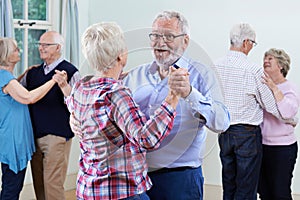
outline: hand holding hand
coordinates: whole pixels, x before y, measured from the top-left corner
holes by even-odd
[[[172,93],[176,94],[176,95],[184,98],[188,96],[190,94],[191,90],[191,86],[189,80],[189,74],[187,69],[183,68],[176,69],[172,65],[169,70],[170,71],[168,83],[170,89]]]
[[[68,79],[66,71],[62,70],[63,71],[55,70],[55,75],[52,77],[54,81],[58,83],[59,87],[63,88],[65,86],[68,84],[67,81],[67,77]]]
[[[83,137],[83,134],[81,130],[79,121],[77,120],[73,114],[71,114],[70,117],[69,122],[72,132],[80,139],[84,138]]]

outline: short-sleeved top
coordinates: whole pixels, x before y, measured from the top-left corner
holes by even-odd
[[[28,162],[31,158],[35,150],[34,140],[32,126],[29,113],[28,106],[20,103],[13,99],[10,95],[3,92],[3,87],[5,87],[10,81],[14,79],[13,75],[8,71],[4,70],[0,70],[0,131],[0,145],[1,149],[0,154],[0,162],[9,165],[9,168],[16,173],[22,170],[27,166]]]

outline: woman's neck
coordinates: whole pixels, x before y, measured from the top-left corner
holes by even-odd
[[[11,65],[7,66],[0,66],[0,69],[6,70],[12,73],[13,73],[14,67],[16,65]]]
[[[271,77],[273,81],[276,85],[279,84],[280,84],[286,81],[286,78],[282,75],[278,75],[280,76],[274,76],[272,77],[271,75]]]
[[[107,78],[112,78],[116,80],[118,80],[121,72],[122,72],[122,67],[121,67],[117,65],[113,66],[113,67],[108,69],[105,71],[97,71],[95,75],[98,77]]]

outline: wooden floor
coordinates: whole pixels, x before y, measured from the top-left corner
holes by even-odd
[[[206,190],[204,199],[207,200],[220,200],[222,199],[221,194],[221,190],[218,191],[220,192],[216,192],[216,190],[213,186],[211,189],[211,186],[206,186],[205,189]],[[75,190],[65,191],[66,200],[76,200],[76,197]],[[293,198],[295,200],[300,200],[300,195],[294,195]],[[257,199],[259,199],[258,197]]]
[[[69,190],[71,191],[66,191],[65,194],[66,200],[76,200],[76,197],[75,190]]]

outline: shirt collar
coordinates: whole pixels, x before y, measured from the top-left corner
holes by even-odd
[[[44,71],[45,75],[52,71],[52,70],[56,68],[57,65],[61,63],[64,59],[62,57],[58,59],[52,63],[48,65],[47,66],[45,62],[44,61],[43,68],[44,66]]]
[[[245,57],[246,59],[247,55],[245,53],[238,51],[236,51],[230,50],[228,53],[229,56],[241,57]]]
[[[173,64],[175,64],[179,67],[181,68],[185,68],[188,69],[189,63],[190,60],[186,54],[184,54]]]
[[[174,64],[178,65],[177,66],[181,68],[186,68],[187,70],[189,65],[189,61],[190,59],[185,55],[187,54],[182,54],[184,55],[180,57]],[[149,73],[154,74],[159,71],[158,70],[159,67],[156,61],[153,61],[150,66],[149,69]]]

